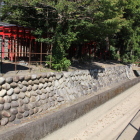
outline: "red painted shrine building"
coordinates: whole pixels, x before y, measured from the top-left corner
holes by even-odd
[[[35,49],[36,47],[35,37],[32,35],[31,34],[31,29],[23,27],[24,26],[18,26],[13,24],[3,23],[5,22],[0,22],[0,38],[1,40],[0,45],[2,54],[1,57],[3,58],[7,58],[11,61],[12,61],[16,58],[14,57],[27,57],[29,53],[29,49],[30,41],[32,42],[32,46],[33,44]]]

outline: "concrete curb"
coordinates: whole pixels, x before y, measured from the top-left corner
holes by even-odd
[[[140,77],[139,77],[132,80],[130,80],[109,90],[108,90],[97,95],[95,95],[81,102],[75,104],[69,107],[64,108],[59,110],[59,111],[49,114],[50,115],[47,114],[34,121],[19,125],[16,127],[11,128],[7,128],[6,130],[0,132],[0,140],[38,140],[44,137],[48,134],[56,130],[70,122],[74,120],[83,115],[91,110],[104,103],[110,99],[116,96],[134,85],[140,82]]]

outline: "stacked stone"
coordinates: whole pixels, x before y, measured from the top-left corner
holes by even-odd
[[[47,73],[49,74],[37,75],[28,75],[24,77],[22,76],[17,76],[13,78],[11,77],[6,78],[0,77],[0,115],[1,125],[3,125],[8,124],[6,123],[16,120],[14,119],[19,119],[24,118],[30,116],[34,114],[55,106],[59,102],[63,101],[58,98],[60,97],[56,97],[55,92],[54,84],[55,78],[56,78],[54,73]]]
[[[58,77],[57,75],[57,80],[55,82],[56,92],[59,96],[63,97],[64,101],[74,100],[80,97],[94,92],[97,91],[97,87],[95,86],[95,82],[93,78],[91,76],[89,71],[87,70],[83,71],[79,71],[69,72],[65,72],[57,74],[55,74],[60,76]]]
[[[129,67],[123,66],[119,66],[117,67],[112,67],[104,69],[85,70],[81,70],[72,72],[52,73],[46,73],[39,75],[35,75],[37,74],[22,76],[11,77],[3,78],[5,77],[0,77],[0,119],[1,125],[5,125],[9,122],[11,122],[17,119],[22,119],[40,112],[45,111],[58,106],[66,102],[72,101],[82,96],[86,96],[88,94],[94,94],[99,90],[104,88],[105,87],[109,86],[114,85],[123,81],[126,80],[131,77],[132,78],[134,77],[133,72]],[[127,69],[127,74],[126,72]]]

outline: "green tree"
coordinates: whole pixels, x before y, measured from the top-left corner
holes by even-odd
[[[140,21],[139,22],[140,16],[140,1],[138,0],[132,1],[134,0],[126,0],[124,1],[120,1],[119,6],[123,8],[123,18],[125,18],[126,22],[124,23],[126,23],[117,35],[117,40],[116,47],[118,50],[120,55],[121,61],[122,61],[126,63],[133,63],[131,62],[139,61],[140,55]]]

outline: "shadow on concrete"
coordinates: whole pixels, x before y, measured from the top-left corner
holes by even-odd
[[[133,139],[134,140],[140,140],[140,127],[137,133]]]
[[[140,70],[133,70],[136,77],[139,77],[140,75]]]
[[[120,134],[117,138],[116,140],[119,140],[123,134],[124,132],[125,134],[125,132],[129,126],[130,126],[137,131],[136,135],[134,136],[133,140],[140,140],[140,128],[138,129],[139,128],[135,128],[137,127],[132,124],[132,123],[134,119],[139,119],[135,117],[138,117],[138,113],[140,113],[140,110],[138,110],[138,111],[131,120],[128,124]]]
[[[11,71],[15,71],[15,64],[11,63],[7,63],[3,62],[2,65],[2,73],[4,74]],[[16,65],[16,70],[19,70],[17,71],[22,70],[28,70],[30,69],[26,66],[18,65]]]

